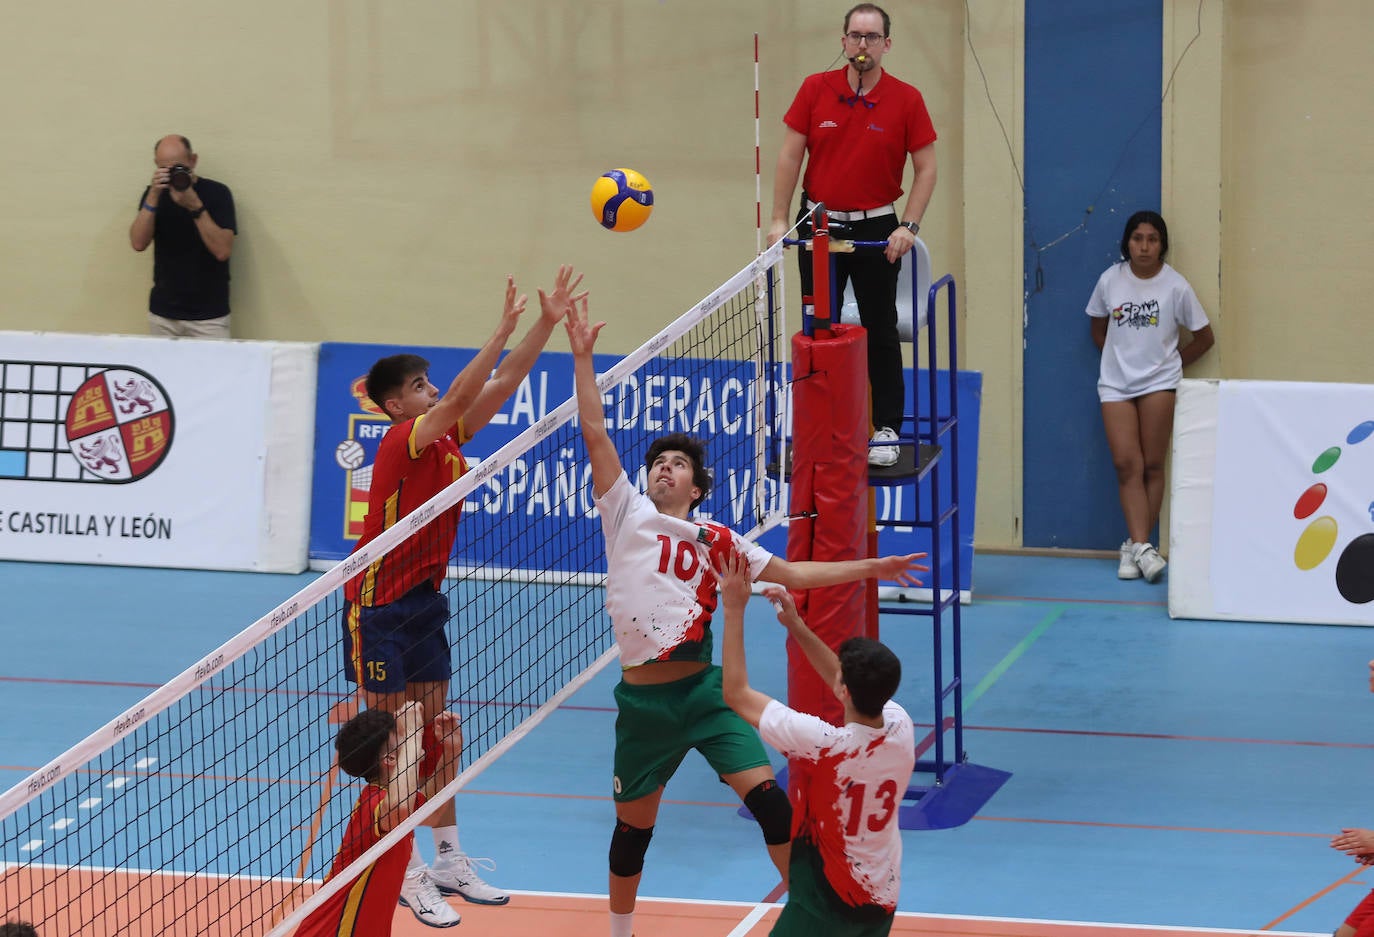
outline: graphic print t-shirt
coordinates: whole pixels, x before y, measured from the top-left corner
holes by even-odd
[[[1133,274],[1128,262],[1123,261],[1110,267],[1100,276],[1086,310],[1089,317],[1109,319],[1105,346],[1102,353],[1098,388],[1103,401],[1131,399],[1152,392],[1176,388],[1182,376],[1182,365],[1178,350],[1178,330],[1180,325],[1193,332],[1209,325],[1208,320],[1192,288],[1180,274],[1167,264],[1153,277],[1142,280]]]
[[[709,558],[731,544],[748,562],[751,578],[757,578],[773,555],[722,525],[684,520],[661,514],[648,497],[633,488],[623,470],[611,488],[596,501],[606,542],[608,571],[606,599],[624,669],[653,661],[680,660],[710,662],[712,656],[711,617],[717,603],[717,579]]]
[[[812,841],[820,852],[827,881],[844,902],[856,907],[872,903],[893,912],[898,901],[902,849],[897,811],[908,788],[915,765],[914,728],[910,717],[899,704],[889,701],[883,708],[883,729],[851,723],[839,728],[813,715],[800,713],[772,699],[761,716],[759,730],[763,739],[789,757],[807,760],[815,765],[800,803],[794,803],[794,833]]]

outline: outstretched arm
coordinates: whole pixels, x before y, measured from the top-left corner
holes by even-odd
[[[622,470],[619,456],[607,432],[601,393],[597,386],[593,360],[595,340],[605,323],[601,322],[589,324],[587,300],[585,294],[574,301],[565,325],[574,359],[575,384],[580,424],[593,474],[593,495],[599,497],[605,494],[615,482]]]
[[[722,643],[722,675],[724,700],[735,712],[756,728],[771,697],[749,686],[743,638],[743,623],[744,609],[750,596],[751,584],[748,562],[741,554],[731,548],[718,562],[713,556],[713,565],[720,582],[724,619],[724,631]]]
[[[442,748],[441,758],[434,772],[420,787],[427,801],[433,799],[436,794],[457,776],[458,759],[463,747],[463,737],[458,717],[450,711],[445,711],[436,715],[432,722],[433,729],[436,739]]]
[[[423,449],[452,428],[465,414],[477,398],[526,306],[526,295],[517,295],[513,277],[508,276],[504,310],[496,330],[474,357],[454,379],[445,393],[431,410],[417,422],[413,432],[414,447],[417,451]]]
[[[833,690],[840,671],[840,663],[836,654],[802,619],[791,595],[787,590],[774,586],[764,588],[762,595],[772,602],[777,612],[778,621],[784,626],[826,686]]]
[[[575,290],[582,280],[582,274],[576,274],[571,265],[561,265],[557,274],[553,291],[547,296],[542,289],[538,291],[541,309],[540,318],[532,325],[524,338],[501,362],[496,370],[481,388],[475,400],[463,415],[464,423],[469,434],[475,433],[489,422],[515,391],[529,373],[556,325],[567,313]]]
[[[1340,834],[1332,838],[1330,845],[1348,855],[1363,865],[1374,864],[1374,830],[1355,828],[1343,828]]]
[[[384,834],[406,819],[412,811],[418,786],[418,770],[422,755],[423,707],[419,702],[409,701],[396,712],[397,729],[400,745],[396,755],[396,762],[386,784],[386,810],[378,816],[378,826]]]
[[[806,561],[790,562],[775,556],[767,563],[758,579],[775,583],[796,591],[868,579],[893,580],[904,585],[920,585],[921,581],[913,573],[929,571],[929,567],[915,562],[928,554],[923,552],[900,556],[889,556],[847,561]]]

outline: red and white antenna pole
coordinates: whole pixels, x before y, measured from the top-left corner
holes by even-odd
[[[761,194],[760,114],[759,67],[759,36],[757,31],[754,35],[754,103],[755,119],[754,123],[755,137],[755,178],[756,200],[756,252],[761,254],[763,249]]]

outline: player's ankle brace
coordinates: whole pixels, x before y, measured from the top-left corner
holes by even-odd
[[[766,845],[781,845],[790,841],[791,835],[792,810],[788,796],[774,779],[761,782],[744,797],[744,804],[761,828]]]
[[[609,855],[609,866],[611,874],[621,877],[634,877],[642,871],[645,857],[653,832],[653,827],[642,829],[617,821],[611,840]]]

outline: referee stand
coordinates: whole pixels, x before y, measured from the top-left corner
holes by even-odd
[[[930,254],[919,237],[906,261],[913,265],[910,339],[913,343],[913,363],[919,365],[916,342],[922,330],[926,336],[927,366],[924,380],[916,366],[910,384],[910,409],[898,437],[898,462],[888,467],[867,466],[866,440],[851,457],[863,460],[869,486],[906,489],[910,497],[892,500],[913,506],[914,515],[879,519],[869,490],[866,556],[877,556],[878,527],[908,527],[930,531],[930,604],[916,604],[902,591],[880,601],[876,580],[868,582],[861,616],[868,636],[877,638],[879,614],[928,617],[932,636],[933,716],[929,733],[916,744],[916,776],[930,781],[910,786],[898,814],[902,829],[943,829],[966,824],[1009,778],[1011,773],[971,763],[964,744],[959,489],[959,447],[956,283],[950,274],[930,283]],[[814,210],[812,239],[785,242],[813,249],[815,301],[804,297],[802,333],[794,342],[794,352],[804,338],[808,351],[836,338],[852,342],[857,325],[835,327],[830,311],[842,308],[834,284],[832,253],[886,249],[887,242],[836,240],[823,204]],[[793,537],[807,538],[822,520],[827,498],[808,489],[815,485],[788,472],[793,481],[790,515],[809,518],[789,528],[789,560],[794,556]],[[818,417],[796,404],[791,468],[805,468],[815,456],[801,451],[805,444],[795,426],[814,424]],[[789,665],[789,704],[834,720],[825,704],[807,687],[799,698]],[[866,368],[863,357],[856,359],[863,375],[864,399],[848,411],[868,414]],[[950,582],[944,582],[944,538],[950,547]],[[942,341],[949,365],[942,376],[937,368]],[[812,555],[808,546],[795,551],[806,558],[841,559],[850,557]],[[848,635],[817,632],[834,647]],[[794,396],[803,378],[794,353]],[[941,508],[941,490],[949,491],[949,505]],[[944,328],[937,313],[943,293]],[[944,399],[939,395],[941,379],[946,381]],[[843,432],[835,432],[842,445],[847,441]],[[850,486],[845,495],[852,500],[856,491]]]

